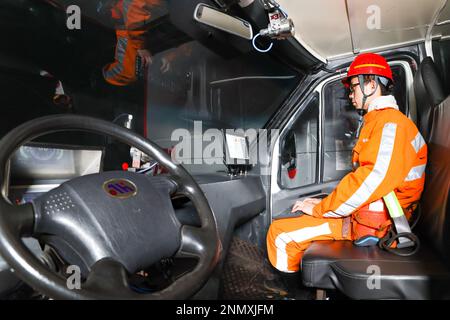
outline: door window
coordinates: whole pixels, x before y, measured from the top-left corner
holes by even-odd
[[[315,183],[317,180],[318,143],[319,111],[319,95],[316,93],[306,105],[304,109],[292,125],[283,136],[281,140],[280,155],[280,187],[284,189],[292,189],[301,187]]]

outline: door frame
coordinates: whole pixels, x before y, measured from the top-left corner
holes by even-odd
[[[323,183],[323,158],[324,154],[323,145],[324,134],[323,130],[324,118],[324,87],[330,83],[345,77],[346,73],[339,73],[323,78],[308,95],[308,97],[294,107],[296,110],[292,116],[281,129],[271,151],[270,175],[269,184],[269,221],[273,221],[274,207],[276,206],[275,210],[279,211],[278,207],[286,207],[285,210],[290,208],[284,204],[289,202],[291,207],[295,201],[312,195],[331,192],[337,185],[340,181],[332,181]],[[319,96],[319,118],[318,124],[319,128],[318,141],[318,152],[317,171],[318,180],[315,184],[293,189],[282,189],[279,184],[280,150],[281,141],[285,136],[288,130],[296,120],[297,121],[304,109],[311,99],[312,95],[317,93]],[[415,124],[417,120],[417,114],[416,103],[413,85],[414,75],[410,63],[404,60],[396,59],[388,62],[390,66],[399,66],[403,68],[405,73],[407,104],[406,109],[407,115]]]

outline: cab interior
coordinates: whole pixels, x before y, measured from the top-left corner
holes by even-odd
[[[267,13],[259,0],[240,6],[239,1],[215,0],[163,1],[146,27],[152,62],[145,74],[134,83],[121,88],[102,81],[101,69],[113,60],[116,42],[114,26],[103,8],[107,0],[5,0],[0,5],[0,24],[7,40],[0,43],[1,123],[2,200],[0,211],[0,285],[0,299],[129,299],[252,299],[275,300],[298,299],[450,299],[449,231],[450,129],[450,4],[449,0],[379,1],[334,0],[277,0],[296,26],[295,36],[281,40],[261,38],[258,46],[274,45],[268,53],[257,52],[250,41],[192,19],[199,2],[249,22],[255,32],[268,27]],[[279,277],[266,258],[265,235],[272,220],[286,216],[295,200],[329,194],[351,169],[350,161],[358,118],[340,81],[355,56],[363,51],[383,54],[394,72],[395,96],[401,111],[416,123],[429,147],[426,187],[420,203],[415,233],[420,239],[420,250],[410,257],[397,256],[376,247],[355,247],[350,241],[316,242],[304,253],[301,276],[290,285],[290,293],[265,288],[264,282]],[[137,185],[137,202],[123,205],[103,195],[102,183],[118,177]],[[227,142],[206,133],[231,131],[250,150],[259,150],[257,162],[231,162]],[[32,204],[34,212],[34,230],[21,230],[28,221],[17,222],[13,213]],[[67,29],[68,6],[76,4],[81,10],[81,29]],[[80,267],[83,290],[72,290],[62,286],[70,278],[72,265]],[[373,279],[372,266],[379,267],[379,289],[367,285]],[[55,88],[61,84],[69,101],[55,100]],[[204,152],[213,142],[224,148],[225,154]],[[13,238],[13,225],[25,233]],[[56,198],[62,207],[47,209]],[[72,211],[65,197],[81,209]],[[375,22],[380,13],[380,27],[367,25]],[[61,214],[65,205],[71,216]],[[26,258],[21,265],[16,253]],[[173,56],[169,67],[163,63]]]

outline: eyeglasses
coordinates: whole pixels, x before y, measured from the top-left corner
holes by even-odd
[[[355,92],[355,88],[361,84],[359,82],[357,83],[350,84],[349,90],[350,88],[350,93],[354,93]]]

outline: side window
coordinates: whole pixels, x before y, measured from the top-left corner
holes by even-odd
[[[393,95],[394,95],[397,101],[398,107],[399,105],[399,110],[405,114],[407,114],[407,98],[406,81],[406,77],[405,70],[403,67],[396,65],[398,66],[392,66],[391,68],[393,73],[394,85]]]
[[[323,144],[324,148],[323,165],[323,182],[339,180],[348,173],[351,169],[352,150],[356,142],[355,134],[358,124],[358,116],[348,98],[348,91],[342,84],[339,79],[325,86],[323,93],[324,119],[324,140]],[[392,67],[393,75],[395,83],[393,93],[401,111],[405,114],[407,107],[406,75],[403,67],[397,65]]]
[[[351,170],[351,164],[352,150],[356,142],[355,134],[358,124],[358,116],[353,107],[350,103],[348,97],[348,93],[339,79],[327,85],[324,90],[324,144],[324,153],[323,162],[324,166],[323,175],[323,182],[327,182],[341,179],[344,176]]]
[[[312,184],[317,181],[318,140],[319,108],[319,95],[315,94],[308,103],[300,115],[282,138],[281,140],[280,157],[279,183],[281,188],[286,189],[293,189]]]

